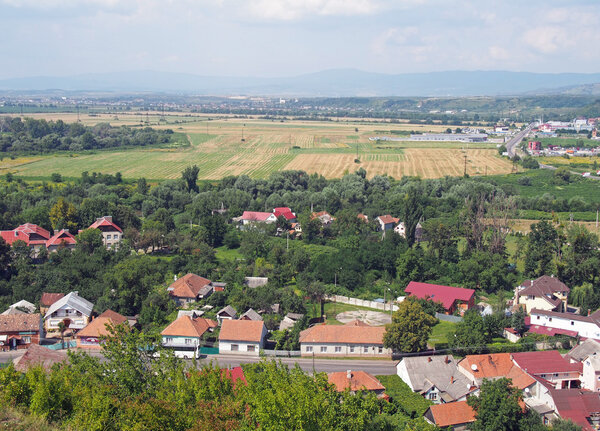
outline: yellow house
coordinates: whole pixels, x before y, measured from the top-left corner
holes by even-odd
[[[567,308],[567,299],[570,289],[563,283],[555,277],[544,275],[535,280],[527,280],[515,289],[515,295],[514,304],[525,309],[528,314],[534,309],[549,311],[566,312]]]

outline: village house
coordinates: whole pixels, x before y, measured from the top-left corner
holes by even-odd
[[[528,393],[534,390],[536,384],[536,380],[525,372],[514,363],[510,353],[499,353],[493,354],[468,355],[458,363],[458,370],[470,380],[474,386],[480,387],[484,379],[491,380],[495,380],[504,377],[511,378],[513,386]]]
[[[550,425],[554,419],[559,417],[565,420],[571,420],[585,431],[597,431],[600,427],[600,393],[589,391],[582,389],[556,389],[545,381],[539,380],[545,392],[540,396],[540,402],[544,404],[530,406],[540,414],[545,425]],[[548,413],[541,413],[546,410]],[[528,405],[529,406],[528,400],[525,400]]]
[[[572,363],[561,355],[556,349],[552,351],[540,351],[512,353],[512,358],[515,364],[529,375],[537,379],[542,379],[549,384],[558,389],[579,388],[581,383],[580,378],[582,371],[582,363]]]
[[[277,222],[277,217],[273,213],[265,212],[248,211],[244,211],[242,216],[234,218],[233,221],[240,223],[242,228],[246,226],[255,224],[260,223],[264,223],[269,224]]]
[[[206,332],[212,332],[217,325],[216,321],[199,317],[194,318],[186,315],[183,315],[166,327],[161,333],[163,347],[173,350],[175,356],[190,359],[199,357],[199,350],[203,343],[202,338]]]
[[[208,297],[213,293],[214,288],[211,281],[205,278],[192,273],[189,273],[184,276],[174,281],[167,289],[169,296],[180,306],[184,306],[189,303],[195,302]]]
[[[27,372],[29,368],[41,366],[43,368],[48,372],[54,364],[65,362],[68,360],[68,356],[66,352],[62,351],[51,350],[38,344],[31,344],[27,349],[24,354],[14,359],[13,364],[16,370],[23,373]]]
[[[586,389],[593,392],[600,392],[600,353],[594,353],[585,358],[582,362],[582,367],[581,384],[582,388]]]
[[[115,247],[121,242],[123,234],[122,229],[114,223],[111,216],[104,216],[97,219],[88,229],[97,229],[101,231],[104,245],[108,248]]]
[[[223,308],[216,313],[217,320],[219,325],[222,325],[223,321],[226,320],[231,320],[235,319],[237,315],[237,312],[232,306],[228,305],[227,306]]]
[[[280,331],[288,329],[290,329],[300,320],[304,317],[304,314],[292,313],[287,313],[284,317],[280,323],[279,329]]]
[[[447,403],[466,400],[467,396],[477,391],[477,386],[459,371],[455,359],[450,355],[445,356],[436,356],[404,357],[397,365],[397,375],[415,392],[419,393],[425,398],[437,404],[442,403]]]
[[[311,220],[314,219],[318,219],[323,227],[327,227],[331,225],[334,220],[335,222],[335,217],[331,216],[327,211],[322,211],[318,212],[312,212],[311,216]]]
[[[516,307],[520,306],[529,314],[533,309],[550,311],[567,312],[567,297],[570,290],[567,286],[555,277],[544,275],[535,280],[527,280],[515,289],[515,296],[512,304]]]
[[[45,323],[45,328],[46,332],[59,331],[59,323],[64,321],[66,329],[77,330],[83,329],[89,323],[93,308],[93,304],[85,299],[79,296],[77,292],[70,292],[70,293],[54,302],[48,309],[44,317]]]
[[[23,314],[29,314],[34,313],[36,309],[35,305],[25,300],[21,300],[9,306],[9,308],[0,314],[0,315]]]
[[[596,354],[600,355],[600,342],[593,339],[586,339],[579,344],[573,348],[569,352],[565,357],[572,362],[581,362],[589,356]]]
[[[62,293],[53,293],[43,292],[40,301],[40,312],[44,315],[45,315],[50,306],[60,299],[64,297],[66,295]]]
[[[381,398],[385,395],[385,388],[377,378],[370,374],[364,371],[356,371],[349,370],[345,371],[328,373],[328,382],[334,386],[339,393],[348,390],[353,394],[361,390],[371,392]]]
[[[405,222],[399,222],[394,228],[394,232],[404,238],[406,238],[406,229],[404,223]],[[415,239],[418,243],[422,240],[423,236],[423,229],[421,224],[417,222],[417,225],[415,229]]]
[[[219,354],[240,354],[258,356],[260,351],[263,347],[265,338],[267,334],[267,330],[263,321],[243,320],[223,320],[219,336]]]
[[[39,344],[40,339],[44,337],[44,332],[41,313],[25,314],[0,315],[0,350],[11,350],[24,349],[28,347],[32,344]]]
[[[363,356],[388,357],[392,354],[392,350],[383,346],[383,336],[385,332],[385,327],[381,326],[370,326],[362,322],[354,321],[343,325],[326,325],[324,324],[316,325],[301,332],[299,338],[302,356],[323,356],[342,357],[346,356],[359,357]]]
[[[535,308],[530,311],[530,323],[529,332],[543,334],[551,336],[558,335],[566,335],[572,337],[578,337],[600,339],[600,309],[588,316],[584,316],[572,313],[567,313],[544,310]]]
[[[393,230],[395,226],[399,221],[399,219],[395,218],[388,214],[388,215],[379,216],[375,219],[379,224],[379,231],[383,231],[384,235],[387,230]]]
[[[4,231],[0,231],[0,235],[8,245],[12,245],[18,240],[22,241],[32,249],[33,249],[36,255],[41,249],[46,248],[46,243],[50,238],[50,233],[45,229],[35,224],[29,223],[25,223],[12,230]]]
[[[256,311],[251,308],[245,312],[245,313],[240,316],[239,320],[247,320],[258,321],[262,321],[263,319]]]
[[[291,223],[297,221],[297,219],[295,213],[293,213],[289,207],[278,207],[273,209],[273,214],[276,218],[283,217],[287,222]]]
[[[458,431],[463,431],[468,429],[469,424],[475,421],[475,413],[471,406],[468,405],[466,401],[458,401],[456,402],[439,404],[435,404],[428,408],[424,415],[424,419],[429,423],[443,429]]]
[[[50,252],[55,252],[62,248],[73,249],[76,247],[77,241],[75,236],[70,233],[68,229],[63,229],[61,230],[55,230],[53,236],[47,240],[45,245],[46,249]]]
[[[86,326],[77,333],[76,336],[77,347],[86,348],[100,348],[101,344],[102,338],[108,336],[109,332],[106,326],[114,326],[125,323],[129,328],[128,318],[111,310],[107,310],[99,316],[95,318]]]
[[[428,299],[432,301],[441,303],[445,310],[446,314],[454,314],[457,310],[461,315],[469,309],[475,307],[475,291],[471,289],[462,288],[411,281],[405,289],[405,293],[420,299]]]

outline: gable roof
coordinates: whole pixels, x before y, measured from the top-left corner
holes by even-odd
[[[475,411],[468,405],[466,401],[457,401],[459,402],[446,403],[431,405],[425,415],[426,417],[431,415],[432,422],[434,422],[436,426],[442,428],[454,426],[461,424],[470,423],[475,421]]]
[[[192,273],[189,273],[173,282],[167,289],[172,297],[173,296],[183,298],[196,298],[199,294],[206,295],[213,288],[209,286],[212,282],[205,278]]]
[[[251,308],[241,315],[239,319],[241,320],[245,320],[262,321],[263,319],[256,311]]]
[[[281,216],[282,216],[288,220],[291,220],[296,218],[296,217],[293,213],[289,207],[277,207],[273,209],[273,213],[277,218]]]
[[[495,354],[468,355],[458,363],[459,367],[467,371],[477,379],[489,379],[501,377],[507,377],[511,379],[514,386],[520,389],[524,389],[529,386],[535,383],[535,379],[530,376],[513,363],[510,353],[498,353]]]
[[[576,346],[567,354],[570,358],[575,360],[581,362],[586,358],[591,355],[596,354],[600,354],[600,342],[593,339],[587,339]]]
[[[52,313],[64,306],[75,309],[76,310],[87,316],[91,316],[91,313],[94,305],[89,301],[81,297],[75,292],[70,292],[70,293],[53,303],[49,308],[44,317],[46,318],[50,317]]]
[[[513,353],[512,357],[515,363],[523,370],[530,374],[545,374],[565,372],[582,372],[582,363],[571,363],[566,359],[556,350],[551,351],[543,351],[525,352]]]
[[[332,343],[355,344],[368,344],[383,345],[383,336],[385,332],[385,326],[380,326],[376,327],[370,326],[336,325],[331,325],[319,324],[300,332],[299,343]]]
[[[54,234],[51,238],[46,241],[46,247],[48,248],[51,246],[58,246],[64,243],[66,245],[74,245],[77,243],[76,238],[73,234],[70,233],[68,229],[62,229]]]
[[[389,215],[385,215],[379,216],[376,218],[382,223],[387,225],[388,224],[393,224],[398,223],[399,219],[397,218],[395,218],[388,214]]]
[[[9,306],[9,307],[8,311],[12,310],[20,312],[22,311],[17,309],[19,308],[28,310],[27,311],[27,315],[28,314],[35,312],[36,306],[33,304],[25,300],[21,300]],[[1,314],[11,314],[5,312]],[[14,313],[17,314],[19,313]]]
[[[112,220],[112,216],[103,216],[102,218],[97,218],[95,222],[91,225],[90,225],[89,229],[97,229],[108,232],[113,231],[117,231],[122,233],[121,228],[115,224]]]
[[[346,371],[328,373],[328,380],[330,384],[333,384],[338,392],[344,392],[347,388],[351,391],[365,390],[372,391],[384,391],[385,389],[381,382],[372,375],[364,371],[353,371],[350,370]],[[350,374],[350,378],[348,378],[348,374]]]
[[[475,290],[463,288],[440,285],[411,281],[405,289],[405,293],[412,295],[420,299],[424,299],[428,298],[435,302],[441,302],[446,310],[450,309],[456,300],[469,302],[475,295]]]
[[[117,325],[128,321],[127,317],[124,316],[111,310],[107,310],[95,319],[94,319],[86,326],[77,333],[76,337],[93,337],[95,338],[109,335],[106,325]]]
[[[212,320],[199,317],[195,318],[185,315],[183,315],[166,327],[161,333],[161,335],[168,336],[200,337],[208,330],[217,326],[217,322]]]
[[[564,419],[570,419],[578,425],[582,427],[583,430],[590,431],[595,429],[587,419],[589,417],[600,412],[600,394],[593,392],[580,389],[563,389],[557,390],[553,388],[549,390],[552,397],[558,413]]]
[[[407,373],[414,391],[424,393],[433,386],[437,387],[442,393],[442,398],[444,399],[444,392],[448,394],[451,399],[445,399],[447,401],[452,401],[460,398],[472,392],[472,385],[469,379],[459,371],[455,360],[452,355],[447,356],[409,357],[404,357],[398,365],[403,363],[407,371]]]
[[[41,325],[41,314],[37,313],[33,314],[20,314],[0,315],[0,333],[7,332],[39,332]]]
[[[570,289],[556,277],[544,275],[534,280],[526,280],[520,285],[525,288],[519,291],[519,295],[534,295],[539,296],[546,295],[550,295],[556,292],[570,292]]]
[[[15,241],[20,240],[29,245],[44,245],[46,241],[50,238],[50,233],[46,230],[35,224],[29,223],[25,223],[12,230],[4,231],[0,231],[0,236],[4,239],[7,244],[12,245]]]
[[[239,320],[223,320],[219,336],[219,341],[243,341],[260,343],[263,338],[265,326],[263,321]]]
[[[63,293],[51,293],[43,292],[40,301],[40,305],[45,307],[49,307],[50,306],[57,301],[65,296],[65,294]]]
[[[253,221],[265,221],[270,217],[272,216],[272,213],[264,212],[248,211],[244,211],[241,217],[242,220]]]
[[[232,306],[228,305],[227,306],[223,308],[217,312],[217,316],[219,316],[222,314],[224,314],[232,318],[236,316],[237,312]]]
[[[41,365],[44,369],[49,370],[55,363],[66,362],[68,358],[67,353],[60,351],[54,351],[42,346],[35,344],[31,344],[23,355],[17,358],[13,362],[16,370],[22,372],[26,372],[29,368]]]

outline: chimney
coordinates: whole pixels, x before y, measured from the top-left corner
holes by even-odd
[[[591,315],[591,311],[589,308],[587,314],[589,316]]]
[[[349,381],[352,377],[352,375],[351,370],[347,370],[347,378]]]
[[[428,357],[428,362],[432,362],[432,358],[430,357]]]
[[[451,384],[455,383],[454,382],[454,378],[455,377],[451,376],[450,381]]]
[[[448,364],[450,362],[448,357],[446,354],[444,361],[444,363]]]
[[[61,230],[55,229],[54,230],[54,235],[58,234],[60,231]]]

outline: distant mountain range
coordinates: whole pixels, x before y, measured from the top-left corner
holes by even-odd
[[[102,73],[60,77],[43,76],[7,79],[0,80],[0,90],[11,91],[46,90],[117,92],[160,92],[202,95],[246,95],[316,97],[438,96],[472,96],[485,95],[489,96],[531,94],[600,94],[600,73],[589,74],[577,73],[539,73],[496,71],[460,71],[396,74],[373,73],[350,69],[338,69],[289,77],[267,78],[252,77],[202,76],[193,74],[149,71],[137,71],[117,73]]]

